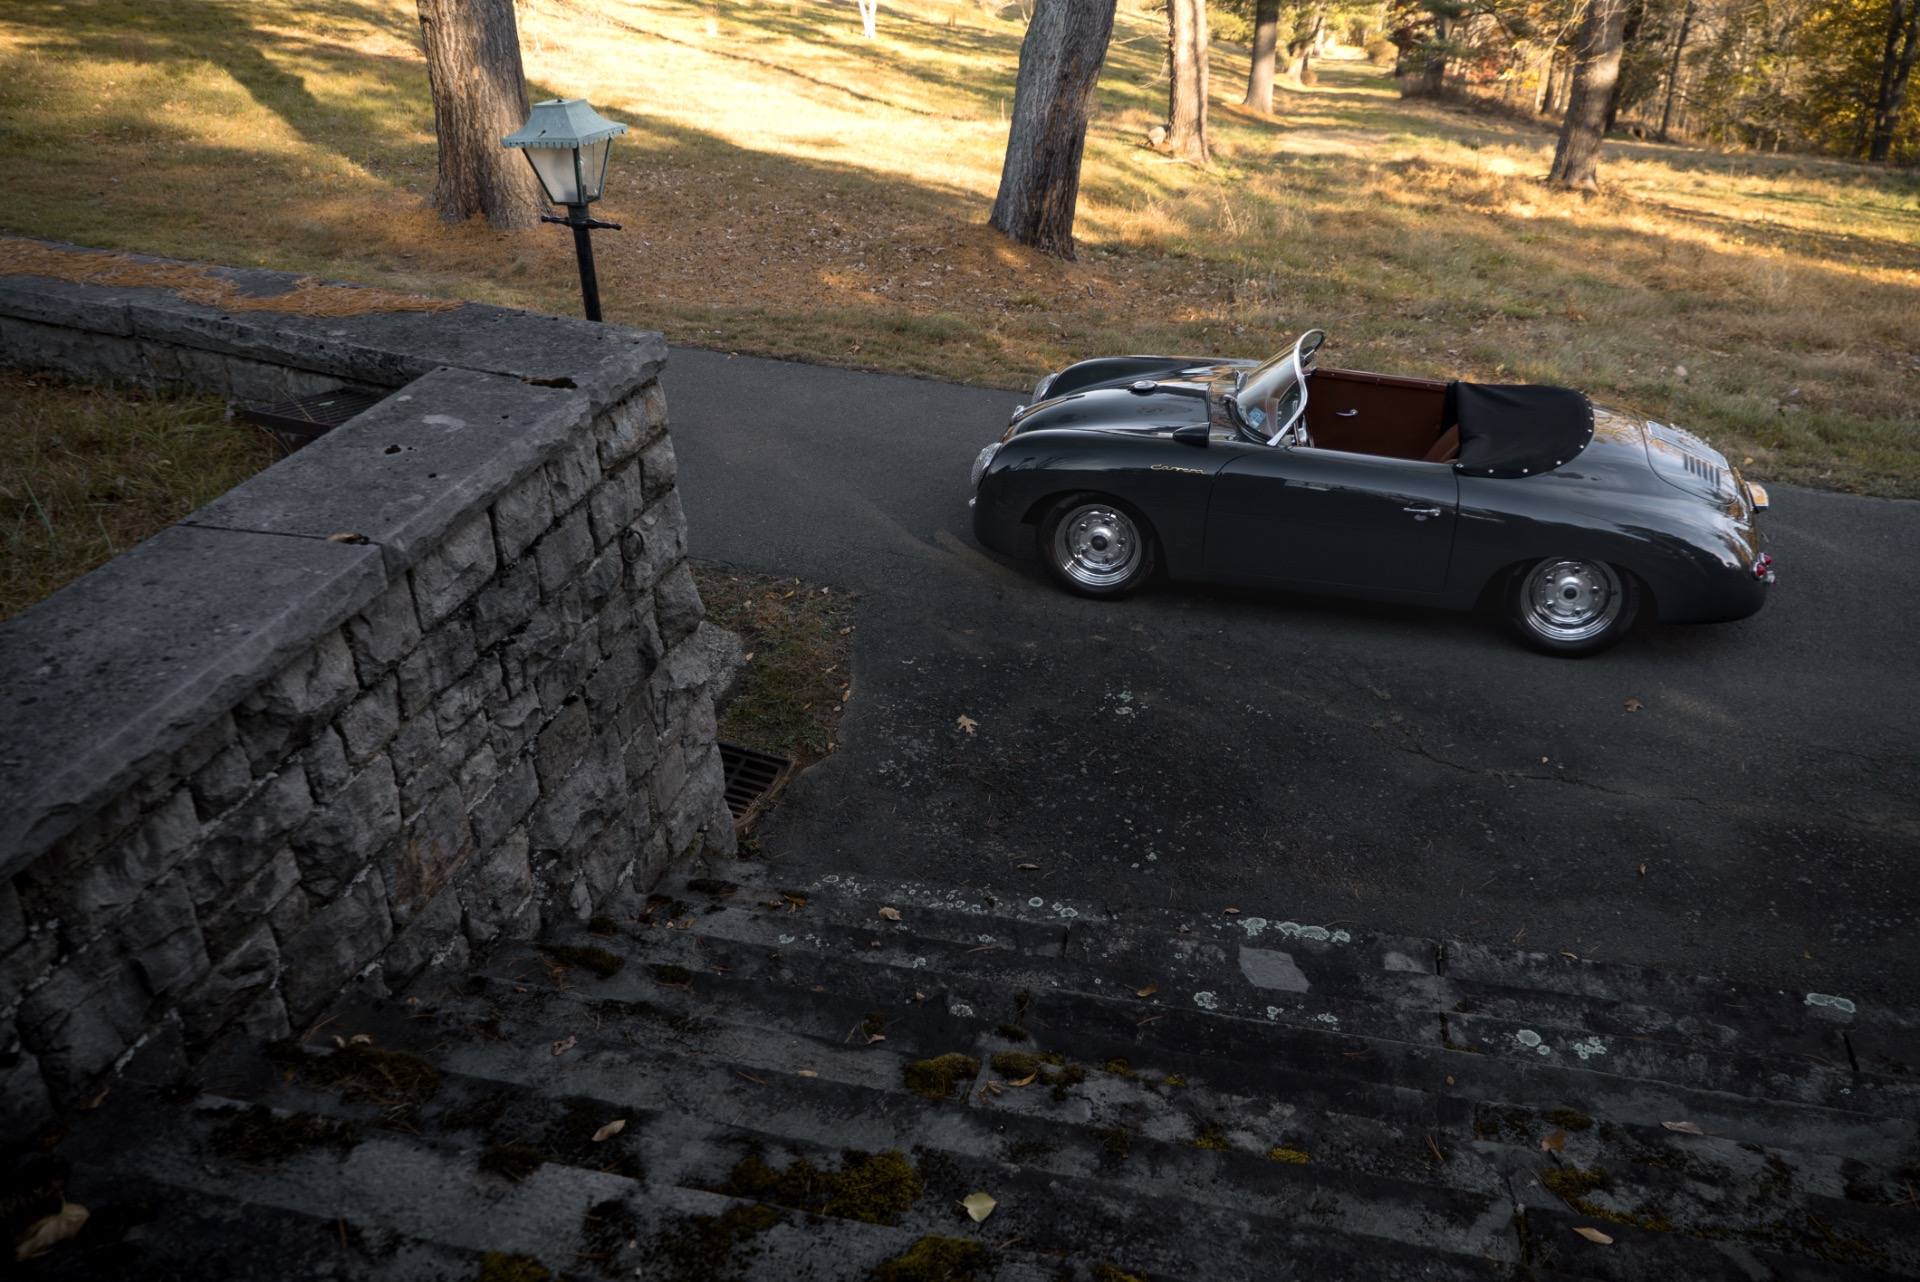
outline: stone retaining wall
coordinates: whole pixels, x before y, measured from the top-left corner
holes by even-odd
[[[387,400],[0,628],[0,1132],[89,1098],[130,1058],[171,1072],[225,1031],[286,1036],[350,984],[380,992],[504,935],[531,935],[546,913],[586,916],[623,881],[649,882],[695,846],[731,847],[698,596],[685,560],[685,530],[659,377],[667,352],[659,335],[474,305],[447,312],[309,316],[263,311],[224,313],[155,289],[105,288],[37,277],[0,276],[0,363],[273,398],[343,384],[397,390]],[[276,273],[228,272],[251,295],[274,296],[294,283]]]

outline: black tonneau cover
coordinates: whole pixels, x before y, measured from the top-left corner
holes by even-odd
[[[1458,426],[1460,443],[1456,467],[1469,474],[1497,477],[1518,477],[1551,470],[1578,455],[1594,436],[1593,408],[1586,395],[1574,389],[1531,385],[1485,385],[1454,381],[1448,385],[1442,427]]]

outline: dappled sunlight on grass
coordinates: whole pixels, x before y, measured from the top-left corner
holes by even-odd
[[[696,344],[1011,386],[1080,356],[1144,349],[1260,355],[1308,324],[1330,328],[1334,362],[1387,371],[1565,383],[1707,432],[1761,476],[1920,495],[1914,392],[1920,380],[1920,178],[1843,162],[1609,142],[1597,196],[1546,188],[1552,128],[1514,116],[1399,98],[1390,78],[1355,57],[1320,60],[1315,86],[1278,85],[1273,118],[1240,107],[1245,51],[1215,45],[1212,167],[1199,170],[1150,149],[1144,135],[1165,114],[1161,16],[1123,5],[1087,145],[1076,264],[1057,263],[1014,246],[983,226],[1000,168],[1022,29],[1014,12],[929,0],[884,8],[871,43],[847,3],[523,0],[522,41],[534,95],[583,95],[634,131],[615,148],[602,214],[626,227],[595,237],[609,317]],[[561,233],[444,226],[420,203],[435,179],[432,120],[411,0],[17,1],[0,13],[0,221],[9,230],[568,312],[578,306],[569,243]]]

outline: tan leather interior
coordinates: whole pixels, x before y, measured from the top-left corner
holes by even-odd
[[[1432,462],[1451,462],[1458,458],[1460,441],[1458,427],[1448,427],[1434,443],[1423,457],[1423,461]]]
[[[1432,462],[1450,461],[1457,450],[1457,431],[1442,432],[1441,424],[1447,384],[1441,381],[1323,368],[1309,374],[1307,426],[1311,441],[1317,448]]]

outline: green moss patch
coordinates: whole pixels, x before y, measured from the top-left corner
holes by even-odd
[[[687,1216],[673,1223],[650,1245],[646,1277],[651,1282],[742,1282],[758,1276],[751,1266],[763,1249],[755,1240],[785,1220],[785,1213],[770,1206],[746,1205],[733,1207],[717,1216]]]
[[[305,1112],[279,1117],[266,1107],[255,1105],[211,1133],[210,1141],[217,1152],[232,1160],[253,1165],[277,1165],[300,1153],[320,1149],[332,1149],[347,1153],[361,1141],[352,1126]]]
[[[1132,1133],[1125,1125],[1115,1124],[1095,1129],[1094,1133],[1107,1153],[1117,1158],[1123,1159],[1128,1157],[1131,1151]]]
[[[898,1149],[875,1153],[847,1149],[838,1169],[824,1169],[800,1158],[778,1171],[760,1155],[751,1155],[736,1165],[726,1181],[709,1191],[782,1206],[806,1212],[872,1224],[895,1225],[923,1194],[923,1184],[913,1164]]]
[[[1581,1168],[1568,1165],[1551,1167],[1540,1174],[1541,1181],[1570,1207],[1590,1217],[1660,1232],[1674,1232],[1677,1226],[1661,1214],[1633,1214],[1612,1210],[1594,1201],[1591,1194],[1610,1190],[1613,1186],[1612,1174],[1601,1167]]]
[[[980,1244],[966,1239],[928,1235],[918,1240],[905,1252],[874,1267],[867,1276],[870,1282],[983,1282],[989,1268],[988,1252]]]
[[[992,1056],[990,1063],[993,1070],[1012,1081],[1036,1080],[1042,1085],[1052,1088],[1053,1097],[1057,1100],[1065,1100],[1068,1088],[1085,1081],[1088,1074],[1083,1067],[1069,1062],[1059,1053],[1036,1054],[1022,1051],[1001,1051]]]
[[[626,1259],[627,1243],[637,1240],[642,1232],[642,1226],[630,1207],[621,1199],[609,1199],[592,1206],[583,1217],[581,1235],[587,1261],[601,1276],[609,1278],[633,1277],[635,1270]]]
[[[286,1065],[292,1078],[317,1089],[337,1090],[344,1101],[365,1101],[383,1110],[379,1125],[389,1128],[409,1128],[416,1111],[439,1092],[443,1078],[438,1068],[416,1055],[355,1044],[328,1054],[317,1054],[289,1041],[269,1048],[268,1056]]]
[[[750,657],[720,718],[719,732],[722,739],[789,756],[802,769],[833,752],[842,711],[851,694],[850,661],[854,623],[852,596],[816,584],[743,572],[716,566],[693,566],[700,595],[713,622],[739,634]]]
[[[1146,1282],[1145,1276],[1124,1270],[1110,1262],[1102,1261],[1095,1265],[1092,1272],[1095,1282]]]
[[[1593,1127],[1593,1121],[1591,1117],[1575,1109],[1564,1107],[1559,1107],[1547,1111],[1544,1116],[1546,1121],[1558,1128],[1574,1133],[1585,1132]]]
[[[1016,1024],[1002,1024],[996,1030],[997,1035],[1007,1040],[1017,1042],[1025,1042],[1030,1040],[1031,1034],[1024,1028]]]
[[[548,944],[540,944],[539,948],[548,957],[562,966],[587,970],[603,978],[607,978],[619,972],[624,966],[624,958],[598,946],[579,946]]]
[[[618,922],[610,915],[602,913],[593,915],[589,921],[588,930],[589,934],[597,936],[611,936],[618,933]]]
[[[1201,1126],[1199,1132],[1191,1142],[1194,1147],[1219,1151],[1231,1151],[1233,1146],[1223,1125],[1216,1121],[1209,1121]]]
[[[482,1256],[475,1282],[550,1282],[553,1274],[530,1255],[488,1252]]]
[[[1311,1157],[1307,1151],[1291,1143],[1270,1148],[1266,1155],[1269,1160],[1279,1161],[1302,1165],[1310,1163]]]
[[[691,983],[693,972],[686,968],[675,964],[653,964],[649,969],[655,981],[663,985],[685,987]]]
[[[962,1053],[954,1052],[936,1057],[910,1062],[903,1066],[903,1082],[907,1089],[928,1098],[937,1099],[950,1099],[957,1085],[962,1089],[978,1074],[980,1066],[977,1060]]]

